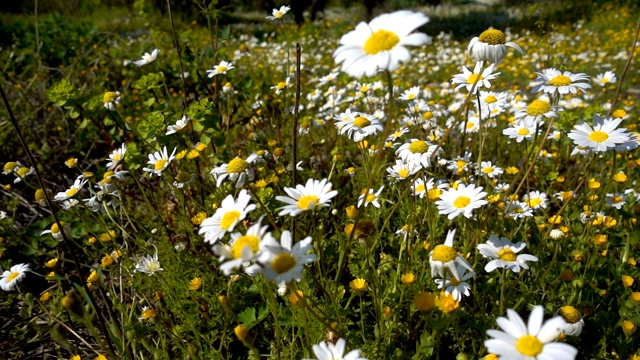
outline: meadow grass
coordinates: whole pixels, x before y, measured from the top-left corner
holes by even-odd
[[[576,349],[578,359],[640,359],[637,327],[640,323],[640,250],[637,127],[638,66],[634,57],[639,11],[620,5],[593,5],[591,16],[567,25],[544,21],[499,32],[524,50],[524,55],[510,47],[504,60],[480,64],[484,77],[468,75],[478,63],[467,51],[469,38],[430,28],[429,21],[417,30],[431,36],[430,43],[408,48],[411,59],[390,70],[381,67],[370,76],[354,75],[368,68],[341,68],[334,55],[341,38],[359,23],[341,10],[331,9],[322,21],[295,26],[289,13],[257,24],[220,25],[218,10],[204,5],[198,19],[162,16],[139,0],[132,9],[104,9],[69,22],[54,14],[40,14],[36,31],[32,17],[16,16],[4,23],[12,32],[11,45],[1,49],[4,103],[0,134],[3,167],[0,236],[2,347],[2,358],[131,359],[342,358],[332,343],[351,351],[349,359],[496,359],[487,330],[505,328],[506,316],[548,320],[549,329],[516,338],[516,350],[534,357],[555,346]],[[412,10],[443,17],[440,7]],[[558,94],[559,81],[577,91]],[[527,6],[513,9],[527,19]],[[549,69],[571,72],[558,75]],[[566,359],[552,354],[545,359]]]

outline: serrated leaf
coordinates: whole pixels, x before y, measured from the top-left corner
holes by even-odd
[[[251,307],[250,308],[246,308],[245,310],[238,314],[238,320],[245,326],[249,328],[250,328],[252,324],[256,322],[256,312],[255,308]]]

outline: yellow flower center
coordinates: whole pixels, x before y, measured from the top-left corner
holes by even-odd
[[[60,231],[59,227],[57,223],[55,223],[51,226],[50,230],[52,234],[56,234],[60,232]],[[61,222],[61,223],[64,227],[64,223]]]
[[[227,69],[227,67],[225,66],[218,66],[217,71],[218,73],[222,73],[226,71]]]
[[[408,168],[403,168],[398,171],[398,175],[403,178],[405,178],[409,175],[409,171],[410,172]]]
[[[517,132],[517,134],[521,136],[525,136],[529,135],[530,132],[529,129],[525,128],[520,128]]]
[[[435,188],[434,189],[428,190],[428,197],[430,200],[434,200],[438,199],[441,195],[443,190]]]
[[[464,208],[470,204],[471,200],[469,197],[465,196],[460,196],[454,200],[453,205],[455,207],[459,209]]]
[[[461,282],[457,279],[455,277],[451,277],[453,278],[449,279],[450,285],[456,287],[454,286],[458,286]]]
[[[245,247],[249,247],[253,253],[257,253],[259,250],[259,246],[260,240],[258,237],[251,235],[244,235],[236,240],[231,249],[232,258],[236,259],[241,258],[242,252]]]
[[[313,195],[307,195],[300,197],[298,200],[298,207],[301,209],[305,210],[312,209],[319,204],[319,199],[317,196]]]
[[[598,143],[600,143],[606,141],[609,137],[609,136],[606,132],[600,131],[594,131],[588,135],[588,138],[592,141]]]
[[[18,272],[12,272],[7,278],[7,282],[9,282],[13,280],[19,276],[21,274]]]
[[[142,319],[147,320],[147,319],[151,319],[156,317],[157,313],[155,310],[151,309],[145,309],[141,315]]]
[[[118,95],[114,92],[107,92],[104,94],[103,101],[105,103],[110,103],[114,102],[117,98]]]
[[[280,90],[286,87],[286,82],[279,82],[276,86],[278,90]]]
[[[497,102],[497,98],[495,96],[491,95],[490,95],[485,98],[485,103],[487,103],[489,104]]]
[[[373,194],[368,194],[366,197],[366,202],[368,203],[372,202],[376,200],[376,196]]]
[[[68,197],[70,197],[74,195],[78,192],[78,189],[74,187],[75,188],[72,188],[66,191],[65,194]]]
[[[537,116],[542,115],[550,111],[552,106],[548,103],[544,101],[540,100],[535,100],[530,104],[529,104],[526,110],[526,113],[531,116]]]
[[[390,31],[381,29],[377,31],[370,36],[365,43],[363,48],[366,53],[370,55],[374,55],[378,53],[378,52],[391,50],[400,40],[398,36],[394,33]]]
[[[492,45],[501,45],[506,43],[506,36],[502,31],[494,29],[489,29],[480,34],[479,39],[481,42]]]
[[[371,124],[371,122],[366,118],[362,116],[358,116],[353,120],[353,124],[358,127],[361,128],[363,128]]]
[[[271,266],[274,271],[279,274],[285,273],[292,269],[297,263],[295,257],[287,253],[283,253],[279,255],[272,261]]]
[[[417,140],[419,141],[414,141],[410,144],[409,149],[412,153],[423,153],[427,152],[428,148],[428,144],[424,141]]]
[[[407,99],[411,100],[415,99],[416,95],[412,93],[408,95],[407,98]]]
[[[533,208],[537,206],[542,203],[542,200],[539,198],[532,198],[528,200],[527,203],[529,207]]]
[[[238,219],[241,215],[240,211],[235,210],[225,213],[222,218],[220,225],[222,229],[227,230],[235,224]]]
[[[27,175],[30,169],[26,167],[20,167],[16,172],[17,175],[22,178],[23,177]]]
[[[433,112],[429,111],[428,111],[422,114],[423,121],[424,120],[429,120],[433,118],[434,116]]]
[[[484,79],[484,77],[480,74],[471,74],[468,79],[467,82],[469,84],[474,84]]]
[[[563,75],[559,75],[552,78],[549,82],[549,84],[553,86],[566,86],[572,84],[572,80],[568,77]]]
[[[516,260],[516,256],[514,252],[510,249],[509,248],[505,248],[505,249],[500,250],[497,255],[498,255],[499,259],[510,262],[512,262]]]
[[[8,173],[12,172],[18,165],[16,162],[6,162],[4,166],[4,171]]]
[[[491,167],[486,167],[482,169],[483,172],[487,174],[490,174],[494,172],[494,169]]]
[[[575,307],[571,306],[565,306],[560,309],[559,314],[563,317],[566,322],[572,324],[577,323],[580,319],[580,313]]]
[[[243,159],[239,158],[234,158],[236,159],[231,160],[228,165],[227,170],[228,173],[239,173],[243,172],[249,167],[249,163]]]
[[[158,270],[160,267],[158,262],[150,262],[148,265],[148,271],[152,273],[158,271]]]
[[[623,198],[620,196],[613,196],[611,200],[613,204],[619,203],[623,201]]]
[[[532,357],[537,355],[541,353],[543,349],[543,345],[541,341],[535,336],[531,335],[524,335],[517,340],[516,345],[516,349],[521,353],[526,356]]]
[[[424,184],[420,184],[416,186],[416,192],[421,193],[425,191],[426,190],[426,186]]]
[[[432,253],[432,257],[435,261],[439,261],[443,263],[448,263],[446,262],[453,261],[457,256],[456,250],[451,247],[446,245],[437,245],[434,249]]]
[[[154,165],[154,169],[157,171],[164,170],[165,167],[167,163],[167,160],[163,159],[158,159]]]

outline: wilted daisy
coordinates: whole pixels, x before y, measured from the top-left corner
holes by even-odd
[[[368,360],[365,358],[360,356],[360,349],[353,350],[344,355],[346,344],[344,339],[340,338],[334,343],[321,341],[319,344],[313,345],[313,351],[317,359],[318,360]],[[313,359],[302,359],[305,360],[315,360]]]
[[[461,276],[458,270],[458,265],[470,271],[474,271],[467,260],[463,257],[453,248],[454,238],[456,229],[448,231],[444,244],[436,246],[430,253],[429,260],[432,278],[438,277],[442,278],[449,277],[446,273],[446,269],[449,269],[451,275],[460,282]]]
[[[538,121],[528,117],[521,120],[515,121],[509,128],[503,129],[502,133],[512,139],[514,139],[519,143],[523,140],[530,140],[535,134],[539,127]]]
[[[461,214],[470,219],[473,210],[479,208],[487,203],[487,200],[484,200],[487,194],[482,187],[477,187],[473,184],[467,185],[463,184],[459,184],[457,189],[453,188],[443,191],[440,196],[440,200],[435,202],[440,215],[447,215],[448,219],[451,220]]]
[[[264,247],[268,250],[265,257],[260,259],[263,269],[263,275],[269,280],[274,281],[278,284],[289,283],[293,281],[300,281],[302,277],[302,271],[305,265],[316,260],[316,254],[306,254],[312,247],[312,238],[308,237],[294,244],[292,238],[291,233],[287,230],[282,232],[280,243],[273,239],[265,239]]]
[[[276,200],[286,203],[287,205],[279,208],[279,215],[282,216],[288,215],[295,216],[305,211],[314,209],[321,206],[326,207],[330,206],[329,201],[339,193],[335,190],[332,190],[332,184],[326,179],[320,180],[308,179],[304,186],[299,184],[294,188],[285,187],[284,190],[288,196],[277,196]]]
[[[378,198],[381,192],[384,188],[384,186],[383,186],[379,188],[377,192],[374,192],[374,189],[372,189],[364,190],[358,199],[357,207],[361,207],[362,206],[366,207],[370,204],[377,208],[380,208],[380,205],[378,201]]]
[[[146,65],[154,61],[156,58],[160,50],[159,49],[155,49],[150,53],[152,54],[146,53],[143,55],[141,60],[134,61],[134,64],[140,67],[144,65]]]
[[[368,24],[364,22],[359,23],[356,28],[343,36],[340,41],[340,46],[334,53],[335,63],[341,64],[341,70],[352,76],[359,78],[363,76],[374,76],[378,70],[386,70],[391,71],[396,70],[401,62],[407,62],[411,57],[409,52],[405,46],[419,46],[428,42],[430,37],[421,33],[411,33],[416,29],[428,22],[429,18],[423,14],[410,11],[397,11],[392,13],[381,15],[375,18]]]
[[[124,156],[126,152],[126,145],[123,143],[119,149],[115,149],[110,155],[109,153],[109,157],[107,165],[108,170],[112,170],[116,168],[120,162],[124,159]]]
[[[140,258],[136,264],[135,269],[136,272],[140,272],[148,274],[150,276],[154,275],[156,272],[164,270],[159,263],[157,251],[153,256],[149,255],[144,256]]]
[[[143,171],[149,172],[158,176],[161,176],[163,172],[169,165],[174,158],[175,160],[175,153],[178,148],[174,148],[170,157],[168,154],[166,146],[164,146],[162,150],[148,155],[149,160],[147,165],[151,165],[154,167],[147,168],[143,168]]]
[[[234,65],[230,62],[225,61],[221,61],[217,66],[216,64],[212,70],[206,70],[207,73],[209,78],[213,78],[214,76],[227,73],[227,71],[234,69]]]
[[[463,73],[454,75],[451,81],[454,84],[458,84],[456,90],[466,86],[467,91],[471,91],[471,89],[490,88],[491,86],[490,80],[494,79],[501,73],[493,73],[496,64],[493,64],[483,70],[483,61],[478,61],[475,66],[473,72],[469,71],[466,66],[463,66]]]
[[[401,160],[396,160],[396,164],[386,169],[389,174],[389,178],[399,181],[403,180],[413,175],[422,169],[421,165],[419,163],[409,162],[405,162]]]
[[[456,301],[461,301],[463,295],[467,297],[470,296],[470,290],[471,286],[467,281],[474,277],[477,274],[473,271],[469,271],[465,266],[461,265],[457,265],[457,271],[460,279],[453,277],[448,277],[445,279],[434,279],[435,283],[438,285],[438,289],[444,289],[445,294],[451,294]]]
[[[115,111],[116,109],[116,105],[120,103],[121,99],[120,94],[121,93],[117,91],[115,92],[106,92],[103,97],[103,101],[104,105],[105,108],[111,111]]]
[[[236,183],[236,188],[241,188],[247,180],[251,182],[254,178],[254,174],[253,163],[259,159],[259,155],[253,153],[245,159],[237,157],[227,163],[215,168],[211,171],[211,175],[216,179],[216,186],[220,187],[224,180],[228,177],[231,181]]]
[[[74,182],[74,184],[67,190],[62,192],[58,192],[54,198],[54,200],[59,201],[64,201],[72,197],[80,191],[88,181],[82,177],[78,177]]]
[[[175,133],[185,128],[188,124],[190,120],[186,115],[183,115],[182,118],[177,120],[175,124],[176,125],[169,125],[167,128],[166,134],[164,135],[170,135]]]
[[[259,221],[247,229],[246,234],[236,233],[231,234],[231,240],[229,245],[222,245],[216,244],[213,248],[214,253],[220,256],[219,261],[221,262],[220,269],[224,274],[228,276],[236,269],[246,264],[245,271],[249,274],[256,274],[261,270],[258,264],[248,264],[257,260],[259,256],[265,252],[264,244],[276,242],[267,230],[268,226],[261,226],[262,217]]]
[[[272,16],[267,16],[266,18],[270,20],[274,20],[281,19],[291,8],[288,6],[282,6],[278,9],[273,9],[272,14]]]
[[[253,204],[249,204],[251,197],[247,191],[243,189],[238,195],[238,200],[234,199],[233,195],[228,195],[222,202],[220,206],[216,211],[213,216],[205,219],[200,225],[199,234],[204,234],[204,240],[209,243],[214,244],[228,232],[231,232],[240,221],[244,220],[248,213],[252,211],[257,207]]]
[[[509,269],[516,273],[520,272],[520,268],[528,269],[527,261],[538,261],[538,258],[532,255],[526,254],[516,255],[526,247],[525,242],[519,242],[515,244],[511,243],[509,239],[504,237],[500,238],[493,233],[485,244],[479,244],[477,247],[481,254],[486,258],[492,259],[484,268],[486,272],[491,272],[497,268],[504,268]]]
[[[351,112],[349,108],[347,111],[334,118],[337,120],[336,126],[339,130],[340,134],[347,134],[354,142],[360,142],[370,135],[373,135],[380,131],[384,130],[379,120],[372,115],[370,115],[358,112]]]
[[[566,324],[560,315],[544,322],[544,308],[540,304],[533,308],[526,326],[520,315],[511,309],[507,309],[507,318],[498,316],[497,323],[503,331],[491,329],[486,331],[490,338],[483,343],[489,352],[498,355],[500,359],[555,360],[574,360],[578,352],[573,346],[564,343],[554,342]]]
[[[623,119],[616,119],[609,117],[602,117],[596,114],[593,119],[593,127],[583,121],[578,124],[574,125],[574,127],[568,135],[574,142],[578,146],[587,147],[595,152],[602,152],[614,149],[618,146],[627,142],[631,139],[625,128],[617,128]]]
[[[419,164],[425,169],[431,166],[431,158],[436,151],[441,152],[441,148],[426,141],[415,139],[411,139],[411,141],[400,146],[396,151],[396,155],[405,162],[410,163],[408,162]]]
[[[582,81],[587,81],[590,77],[583,73],[574,74],[568,71],[562,72],[553,68],[543,69],[542,72],[538,72],[536,80],[543,82],[539,85],[535,86],[531,91],[535,93],[540,91],[551,94],[557,93],[562,95],[571,93],[574,94],[579,90],[585,93],[587,89],[591,88],[591,85]]]
[[[481,33],[479,37],[474,37],[470,42],[467,51],[471,57],[478,61],[487,61],[497,65],[503,60],[507,53],[507,47],[511,47],[524,55],[524,52],[520,46],[512,42],[506,42],[506,36],[502,31],[495,29],[489,29]]]
[[[596,76],[593,80],[595,83],[603,87],[613,84],[615,84],[617,80],[617,78],[614,72],[610,71],[606,71],[606,72],[600,74]]]
[[[30,271],[29,264],[17,264],[12,266],[9,270],[4,271],[0,277],[0,288],[5,291],[10,291],[14,289],[19,281],[26,277],[26,272]]]
[[[561,328],[561,332],[569,336],[578,336],[580,335],[585,324],[582,316],[580,312],[575,307],[567,305],[562,307],[556,311],[555,316],[561,316],[565,320],[566,324]]]
[[[53,223],[49,230],[47,230],[43,231],[40,235],[51,234],[53,238],[61,242],[64,238],[61,230],[57,223]],[[61,224],[63,228],[62,230],[66,233],[64,234],[69,234],[70,226],[64,222],[60,221],[60,226]]]
[[[15,162],[11,161],[10,162],[6,162],[3,167],[3,174],[6,175],[10,174],[17,170],[18,169],[23,166],[19,161]]]
[[[28,176],[31,175],[35,174],[35,169],[32,167],[28,167],[20,166],[22,167],[17,167],[15,171],[14,169],[14,174],[16,177],[14,180],[14,184],[16,184],[20,182]]]

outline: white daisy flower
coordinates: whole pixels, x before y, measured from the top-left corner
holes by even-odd
[[[138,260],[135,267],[135,271],[145,273],[150,276],[154,275],[157,271],[163,271],[163,269],[160,265],[158,258],[157,250],[153,256],[149,255],[144,256]]]
[[[360,349],[353,350],[346,354],[344,354],[346,345],[346,343],[344,339],[341,338],[337,340],[335,344],[328,342],[320,342],[319,344],[313,345],[312,350],[313,348],[314,353],[318,360],[368,360],[365,358],[360,356]],[[305,360],[315,360],[313,359],[302,359]]]
[[[64,201],[72,197],[80,191],[88,181],[82,177],[78,177],[74,182],[74,184],[67,190],[63,192],[58,192],[54,198],[55,201]]]
[[[360,207],[364,205],[364,207],[368,206],[370,204],[377,208],[380,208],[380,205],[378,201],[378,198],[381,192],[384,188],[384,186],[383,186],[379,188],[377,192],[374,192],[374,189],[364,190],[358,199],[357,207]]]
[[[497,65],[503,60],[507,53],[507,47],[511,47],[524,55],[524,52],[520,46],[512,42],[507,42],[505,34],[501,31],[496,29],[490,29],[481,33],[479,37],[474,37],[470,42],[467,51],[469,56],[478,61],[487,61]]]
[[[622,193],[607,193],[605,198],[605,202],[610,206],[615,208],[619,210],[625,205],[626,195]]]
[[[23,167],[19,167],[14,171],[14,175],[17,177],[14,179],[14,184],[20,183],[23,179],[30,175],[31,175],[35,174],[35,169],[32,167],[27,167],[21,166]]]
[[[140,67],[148,64],[154,61],[156,58],[160,50],[158,49],[154,49],[151,54],[147,53],[143,55],[141,60],[134,61],[134,64]]]
[[[615,74],[611,71],[607,71],[605,72],[600,74],[596,76],[593,80],[595,83],[603,87],[613,84],[617,83],[617,78]]]
[[[526,117],[521,120],[514,121],[510,127],[504,129],[502,133],[512,139],[515,139],[519,144],[523,140],[531,140],[536,131],[539,131],[539,122],[529,117]]]
[[[225,74],[230,70],[235,69],[234,65],[230,62],[225,61],[221,61],[217,66],[216,64],[212,70],[206,70],[207,73],[209,78],[212,78],[217,75]]]
[[[485,244],[479,244],[477,247],[483,257],[492,259],[484,268],[486,272],[491,272],[497,268],[505,268],[511,270],[516,273],[520,272],[521,268],[527,269],[530,267],[525,263],[528,261],[538,261],[538,258],[529,254],[524,254],[516,255],[526,247],[525,242],[519,242],[515,244],[511,243],[509,239],[504,237],[500,238],[493,233]]]
[[[273,20],[281,19],[287,12],[291,10],[292,9],[288,6],[282,6],[278,9],[273,9],[272,14],[272,16],[267,16],[266,19]]]
[[[523,196],[523,201],[531,208],[535,210],[542,209],[546,209],[548,202],[548,197],[546,193],[538,191],[530,191],[529,193]]]
[[[334,57],[337,64],[341,64],[341,70],[356,78],[360,78],[364,75],[369,76],[374,76],[378,70],[385,70],[392,71],[396,70],[401,62],[406,62],[412,57],[405,46],[420,46],[430,41],[427,35],[420,33],[411,33],[416,29],[428,22],[429,18],[423,14],[410,11],[398,11],[381,15],[375,18],[368,24],[364,22],[359,23],[354,30],[347,33],[340,40],[340,46],[334,53]]]
[[[560,316],[564,319],[566,324],[561,328],[561,332],[569,336],[578,336],[580,335],[585,324],[583,318],[581,314],[575,307],[571,306],[563,306],[556,311],[555,316]]]
[[[516,220],[527,217],[533,217],[533,209],[526,204],[528,203],[517,201],[509,201],[505,204],[504,208],[506,212],[505,217],[510,218]]]
[[[507,318],[498,316],[497,323],[503,331],[490,329],[486,333],[491,337],[483,343],[489,352],[503,359],[560,360],[574,360],[578,352],[573,346],[563,343],[554,342],[564,327],[566,322],[559,315],[544,323],[544,308],[539,304],[532,309],[527,326],[520,316],[512,309],[507,309]]]
[[[148,164],[154,166],[149,168],[143,168],[143,171],[149,172],[158,176],[161,176],[163,172],[169,165],[174,158],[175,160],[175,153],[178,148],[174,148],[170,157],[168,154],[166,146],[164,146],[162,150],[148,155],[149,160]]]
[[[396,155],[405,162],[418,163],[425,169],[431,166],[431,158],[436,151],[439,153],[443,150],[438,145],[434,145],[426,141],[415,139],[411,139],[411,141],[400,146],[396,151]]]
[[[603,118],[596,114],[593,119],[593,127],[582,121],[574,127],[568,135],[574,142],[578,146],[587,147],[595,152],[604,152],[616,148],[618,145],[623,144],[631,140],[625,128],[617,128],[622,120],[609,117]]]
[[[472,217],[472,211],[488,203],[484,198],[486,197],[487,193],[483,191],[483,187],[477,187],[473,184],[467,185],[463,184],[459,184],[457,189],[451,188],[442,192],[440,196],[440,200],[436,201],[436,205],[440,215],[447,215],[448,219],[451,220],[461,214],[467,218]]]
[[[220,187],[224,180],[228,177],[231,181],[236,183],[236,188],[241,188],[247,180],[251,182],[254,178],[254,174],[253,163],[259,159],[259,155],[253,153],[245,159],[237,157],[227,163],[215,168],[210,173],[216,180],[216,186]]]
[[[188,124],[190,120],[186,115],[183,115],[182,118],[177,120],[175,124],[176,125],[169,125],[167,128],[166,134],[164,135],[170,135],[175,133],[185,128]]]
[[[409,162],[405,162],[401,160],[396,160],[396,164],[386,169],[389,174],[389,178],[398,181],[402,181],[415,174],[422,169],[421,165],[419,163]]]
[[[264,245],[267,250],[266,254],[269,255],[261,259],[261,263],[263,268],[262,272],[266,279],[274,281],[278,284],[289,283],[293,281],[300,281],[302,277],[302,272],[305,265],[316,260],[316,254],[306,254],[312,247],[312,238],[308,237],[294,244],[290,232],[286,230],[282,232],[280,243],[275,240],[266,239]]]
[[[0,277],[0,288],[5,291],[9,291],[13,290],[20,281],[26,277],[26,273],[31,270],[30,269],[28,264],[17,264],[12,266],[9,270],[4,271]]]
[[[494,165],[493,165],[491,161],[483,161],[480,165],[477,170],[477,174],[480,175],[484,175],[490,178],[495,178],[499,176],[503,173],[503,169]]]
[[[447,277],[445,281],[445,279],[434,279],[435,283],[438,285],[438,289],[444,289],[445,294],[451,294],[456,301],[461,301],[463,295],[469,298],[470,294],[470,290],[471,286],[467,281],[474,277],[477,274],[473,271],[469,271],[465,266],[459,265],[458,264],[457,269],[458,274],[460,277],[459,281],[456,277]]]
[[[111,111],[116,111],[116,105],[120,103],[121,99],[120,94],[121,93],[117,91],[115,92],[106,92],[103,97],[103,101],[104,105],[105,108]]]
[[[494,79],[501,73],[492,73],[495,69],[495,64],[491,65],[480,72],[483,67],[484,62],[478,61],[475,66],[473,72],[469,71],[466,66],[463,66],[463,73],[454,75],[451,82],[458,85],[455,89],[457,90],[465,86],[468,92],[473,88],[477,90],[481,88],[490,88],[491,86],[490,80]]]
[[[383,128],[379,120],[372,115],[370,115],[358,112],[351,112],[349,108],[348,110],[333,119],[337,120],[336,126],[339,130],[340,134],[346,134],[355,142],[359,142],[363,140],[367,137],[383,130]]]
[[[320,180],[308,179],[304,186],[299,184],[294,188],[285,187],[284,190],[288,196],[276,196],[276,200],[286,203],[286,205],[277,209],[280,210],[278,215],[283,216],[287,215],[296,216],[301,213],[308,210],[313,210],[317,207],[321,206],[326,207],[330,206],[329,201],[339,193],[335,190],[332,190],[332,184],[326,179]]]
[[[247,191],[243,188],[238,195],[238,199],[235,201],[233,195],[228,195],[222,202],[220,206],[216,211],[213,216],[205,219],[200,225],[199,234],[204,234],[204,241],[209,243],[214,244],[228,232],[231,232],[240,221],[244,220],[248,213],[255,209],[257,205],[249,204],[251,197]]]
[[[261,226],[261,222],[262,218],[260,218],[257,223],[248,228],[246,234],[236,233],[231,234],[231,240],[229,245],[214,245],[213,250],[220,257],[219,260],[222,264],[220,266],[220,270],[227,276],[231,275],[236,268],[244,267],[246,272],[250,274],[256,274],[261,270],[258,264],[250,264],[250,262],[257,261],[260,256],[265,254],[264,244],[271,242],[275,242],[270,232],[267,231],[268,226]]]
[[[124,156],[126,152],[126,145],[123,143],[119,149],[115,149],[109,156],[108,162],[106,166],[107,166],[108,170],[112,170],[116,168],[120,162],[124,159]]]
[[[574,74],[568,71],[562,72],[553,68],[549,68],[537,73],[536,81],[542,81],[540,85],[535,86],[531,91],[535,93],[540,91],[551,94],[557,93],[563,95],[571,93],[574,94],[581,90],[584,94],[592,86],[587,83],[581,81],[585,81],[589,80],[589,76],[583,73]]]
[[[400,96],[400,100],[408,101],[417,100],[420,93],[420,87],[418,86],[414,86],[409,89],[404,91],[402,95]]]
[[[283,82],[279,82],[275,85],[270,87],[270,89],[275,90],[276,95],[279,95],[290,83],[290,77],[287,77],[285,81]]]
[[[453,248],[454,238],[456,229],[448,231],[444,244],[438,245],[430,252],[429,260],[432,278],[438,277],[443,278],[448,277],[445,270],[448,269],[453,277],[459,281],[460,281],[462,277],[458,271],[458,267],[460,266],[470,271],[474,271],[467,260],[463,257]]]

